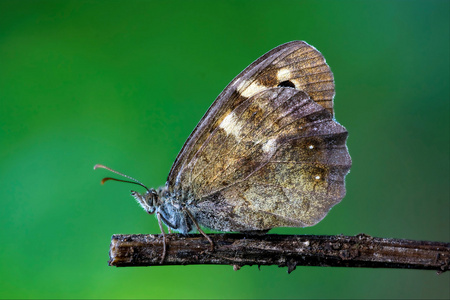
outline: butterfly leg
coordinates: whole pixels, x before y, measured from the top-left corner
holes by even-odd
[[[200,227],[195,219],[191,213],[188,209],[184,207],[183,209],[191,219],[199,232],[208,240],[211,246],[211,251],[214,251],[214,244],[212,240]]]
[[[159,226],[163,236],[163,251],[160,263],[161,264],[163,263],[166,255],[166,234],[164,230],[162,224],[161,215],[158,211],[157,213],[157,217]]]

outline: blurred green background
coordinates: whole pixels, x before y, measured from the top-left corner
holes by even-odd
[[[157,187],[164,184],[172,163],[187,137],[215,98],[234,76],[265,52],[278,45],[293,40],[305,40],[323,53],[335,75],[336,85],[335,109],[337,120],[349,130],[348,146],[353,159],[353,167],[347,179],[348,195],[320,224],[309,228],[273,229],[271,233],[351,235],[363,232],[373,236],[450,242],[449,159],[449,10],[449,1],[49,1],[1,1],[0,6],[0,278],[0,297],[5,298],[450,298],[450,274],[436,275],[435,271],[299,267],[289,275],[286,268],[247,266],[236,272],[229,266],[175,266],[136,268],[114,268],[107,265],[110,236],[116,233],[159,233],[156,219],[144,213],[129,195],[130,186],[118,183],[100,184],[100,178],[111,175],[104,170],[92,171],[93,164],[102,163],[137,178],[148,186]]]

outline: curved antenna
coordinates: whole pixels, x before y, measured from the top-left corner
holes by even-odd
[[[144,187],[149,193],[150,191],[147,187],[142,184],[138,182],[131,181],[118,179],[117,178],[105,177],[107,178],[103,178],[101,182],[102,185],[107,181],[111,180],[116,181],[129,183],[138,185]]]
[[[95,170],[98,168],[102,168],[117,174],[132,180],[132,181],[116,179],[117,178],[109,178],[111,177],[104,178],[102,179],[101,184],[104,184],[106,181],[111,180],[123,182],[131,183],[139,185],[143,187],[149,192],[151,191],[143,184],[139,181],[132,177],[119,172],[114,170],[110,168],[100,164],[96,164],[94,167],[94,171]]]

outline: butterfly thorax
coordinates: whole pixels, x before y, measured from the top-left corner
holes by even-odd
[[[156,212],[160,212],[162,221],[169,227],[174,230],[178,231],[181,233],[186,234],[192,230],[193,225],[192,221],[188,215],[185,210],[185,204],[189,202],[184,193],[180,193],[179,191],[174,191],[172,192],[165,186],[158,189],[159,200],[158,205],[156,208]]]
[[[179,191],[170,192],[166,185],[157,189],[151,189],[143,195],[133,191],[132,195],[147,213],[151,214],[155,213],[160,215],[162,221],[170,228],[181,233],[185,234],[191,231],[193,224],[192,220],[189,217],[185,210],[185,204],[189,202],[185,195]]]

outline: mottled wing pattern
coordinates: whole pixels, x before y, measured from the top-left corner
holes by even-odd
[[[346,146],[347,131],[333,119],[329,111],[316,103],[305,93],[292,88],[273,88],[263,90],[245,100],[225,116],[219,124],[211,133],[184,169],[182,180],[196,200],[187,206],[201,225],[218,230],[229,231],[264,230],[276,227],[289,226],[300,227],[314,225],[326,215],[330,208],[339,202],[345,194],[344,179],[349,170],[351,162]]]
[[[324,107],[333,115],[334,84],[333,75],[320,52],[313,47],[302,41],[294,41],[279,46],[270,51],[254,62],[238,75],[224,90],[213,103],[185,143],[170,171],[167,182],[170,190],[184,189],[186,174],[191,174],[191,170],[187,170],[188,165],[192,166],[192,159],[204,144],[211,134],[224,120],[234,110],[240,105],[259,92],[278,86],[285,87],[293,87],[298,90],[304,91],[309,97]]]

